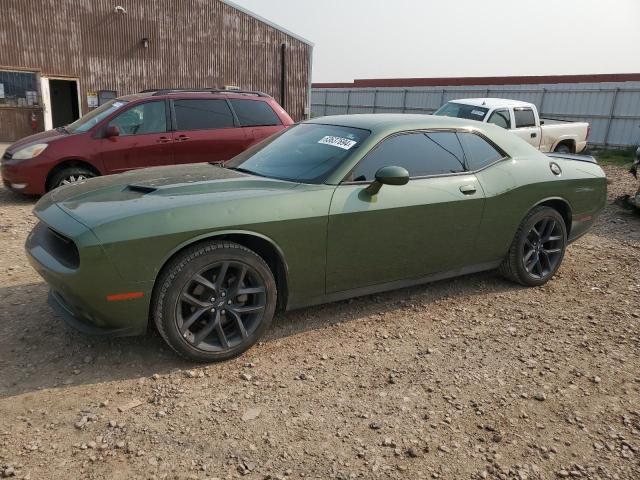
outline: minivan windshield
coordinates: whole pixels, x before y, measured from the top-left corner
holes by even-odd
[[[65,127],[69,133],[79,133],[86,132],[112,113],[124,106],[127,102],[122,100],[114,99],[98,107],[74,122]]]
[[[333,125],[302,123],[284,130],[226,162],[224,167],[256,175],[290,181],[305,183],[320,183],[358,149],[361,144],[370,134],[369,130]]]
[[[488,108],[454,102],[448,102],[435,112],[433,115],[453,117],[482,121],[489,110]]]

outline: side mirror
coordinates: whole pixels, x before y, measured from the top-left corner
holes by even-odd
[[[105,131],[104,137],[107,138],[116,137],[120,135],[120,131],[118,126],[114,125],[108,125]]]
[[[409,179],[409,173],[405,168],[397,166],[387,166],[379,169],[375,175],[375,181],[370,184],[365,190],[371,195],[377,194],[383,185],[404,185],[408,183]]]

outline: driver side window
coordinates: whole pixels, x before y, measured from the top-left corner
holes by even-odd
[[[464,153],[455,132],[415,132],[396,135],[385,140],[366,156],[354,169],[348,181],[374,181],[377,170],[385,166],[400,166],[406,169],[411,177],[417,177],[455,173],[464,171]]]
[[[161,133],[167,131],[165,105],[165,101],[154,101],[137,105],[128,109],[110,121],[108,126],[118,126],[121,136],[138,135],[154,133]]]
[[[511,124],[510,119],[510,115],[508,110],[504,109],[505,110],[497,110],[493,112],[487,122],[487,123],[491,123],[496,125],[505,129],[509,129]]]

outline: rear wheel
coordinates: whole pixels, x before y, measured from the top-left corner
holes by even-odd
[[[572,153],[572,150],[570,146],[566,144],[560,144],[558,145],[557,145],[554,151],[556,153],[568,154]]]
[[[208,242],[189,248],[177,256],[167,267],[159,279],[153,307],[155,324],[165,341],[179,354],[193,361],[205,362],[226,360],[238,355],[253,345],[268,328],[274,315],[277,295],[275,280],[267,264],[254,252],[238,244],[230,242]]]
[[[532,210],[522,222],[513,241],[508,254],[500,267],[500,272],[506,277],[525,286],[537,286],[542,285],[552,278],[560,266],[566,249],[567,239],[567,232],[563,217],[554,209],[543,205]]]
[[[94,177],[97,175],[87,168],[79,167],[69,167],[61,170],[53,175],[48,185],[48,191],[62,186],[71,184]]]

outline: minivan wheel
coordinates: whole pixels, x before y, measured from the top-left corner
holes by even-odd
[[[533,209],[522,222],[518,230],[507,255],[500,267],[500,272],[509,279],[526,286],[540,286],[550,280],[560,267],[567,246],[567,232],[563,217],[554,209],[546,206],[541,206]]]
[[[158,280],[152,305],[152,311],[157,329],[168,345],[179,354],[192,361],[207,362],[222,361],[235,357],[249,348],[260,338],[270,325],[275,311],[277,295],[275,279],[269,267],[260,256],[243,246],[232,242],[213,241],[195,245],[182,252],[167,265]]]
[[[71,184],[94,177],[97,175],[90,170],[80,167],[70,167],[62,170],[53,175],[50,181],[48,190]]]

